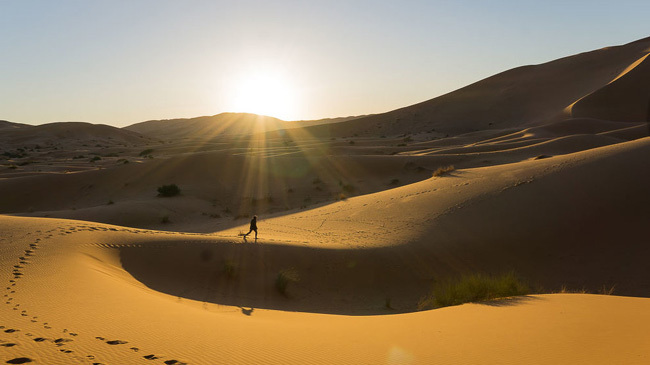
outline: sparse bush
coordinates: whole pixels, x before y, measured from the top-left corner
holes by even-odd
[[[355,143],[356,142],[352,140],[350,141],[349,142],[350,145],[354,145]]]
[[[223,267],[223,272],[225,276],[229,279],[232,279],[236,277],[237,273],[238,265],[235,261],[231,260],[224,260]]]
[[[434,177],[438,177],[446,174],[450,172],[455,170],[455,167],[452,165],[448,166],[439,168],[434,171],[433,175]]]
[[[114,203],[114,202],[111,198],[107,203],[107,205],[113,205]]]
[[[91,161],[89,162],[94,162],[102,159],[100,158],[102,157],[96,156],[95,156],[89,160]]]
[[[162,224],[166,224],[171,223],[170,219],[168,218],[170,217],[166,215],[161,218],[161,222]]]
[[[158,187],[157,192],[158,190],[158,196],[163,197],[172,197],[180,194],[180,188],[175,184],[171,184],[169,185],[165,185]]]
[[[290,269],[281,270],[278,274],[276,278],[275,285],[276,288],[282,295],[287,296],[287,288],[290,283],[299,281],[299,275],[295,269],[292,268]]]
[[[603,285],[601,289],[597,292],[600,294],[605,295],[611,295],[614,293],[615,289],[615,285],[609,286]]]
[[[390,310],[394,310],[394,308],[392,306],[392,300],[391,298],[387,296],[385,299],[385,308]]]
[[[294,189],[292,188],[288,188],[287,191],[287,193],[293,193],[294,191]]]
[[[428,296],[421,299],[418,308],[423,309],[438,308],[472,302],[479,302],[508,297],[524,295],[529,293],[529,287],[518,278],[513,272],[497,276],[493,276],[481,274],[476,274],[466,275],[454,280],[447,280],[435,285],[432,291]]]
[[[394,180],[393,178],[389,184],[390,185],[398,185],[400,181],[399,179],[395,178]]]
[[[7,168],[12,169],[17,169],[17,166],[13,164],[12,164]]]
[[[154,150],[152,149],[146,149],[142,151],[138,154],[140,155],[138,156],[145,157],[149,155],[151,155]]]

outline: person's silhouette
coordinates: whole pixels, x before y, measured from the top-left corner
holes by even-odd
[[[247,235],[248,235],[253,231],[255,231],[255,239],[257,239],[257,234],[258,234],[256,222],[257,221],[257,217],[258,216],[254,215],[250,223],[250,229],[248,233],[247,233],[243,236],[244,238],[245,239]]]

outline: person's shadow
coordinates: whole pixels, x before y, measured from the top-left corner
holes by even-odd
[[[241,309],[242,313],[243,314],[247,316],[251,316],[255,308],[252,307],[248,309],[243,307],[238,307]]]
[[[248,243],[248,241],[246,236],[242,236],[244,243]],[[254,240],[256,244],[258,239],[257,238],[257,236]]]

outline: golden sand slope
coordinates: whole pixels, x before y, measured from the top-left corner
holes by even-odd
[[[641,364],[649,361],[650,303],[648,299],[591,295],[544,295],[407,314],[437,277],[470,271],[494,271],[510,265],[526,276],[543,284],[595,287],[604,284],[638,295],[648,295],[647,225],[650,175],[647,165],[650,139],[646,138],[578,153],[507,165],[459,170],[441,177],[292,214],[260,220],[260,240],[245,242],[236,235],[243,226],[211,234],[184,234],[127,228],[80,221],[0,216],[0,276],[4,301],[0,306],[0,361],[24,357],[48,364],[93,363],[113,364],[138,363],[246,364],[251,363],[448,363]],[[291,284],[285,298],[273,286],[279,269],[291,267],[297,271],[301,281]],[[386,308],[386,298],[395,309]]]
[[[468,363],[506,364],[532,363],[545,364],[606,364],[613,363],[642,364],[648,361],[649,339],[646,329],[650,323],[650,301],[645,299],[590,295],[544,295],[482,304],[472,304],[432,311],[393,315],[351,317],[274,311],[203,303],[161,294],[142,285],[121,268],[116,247],[137,240],[144,250],[159,250],[146,242],[162,240],[166,234],[71,221],[1,217],[1,224],[7,233],[0,242],[3,280],[9,289],[3,289],[5,303],[0,306],[0,361],[24,357],[46,364],[96,363],[110,364],[141,363],[241,364],[256,363],[300,364],[363,363],[393,364]],[[198,238],[188,235],[173,235],[176,240]],[[12,274],[12,264],[19,265],[17,279]],[[169,267],[171,276],[176,268]]]

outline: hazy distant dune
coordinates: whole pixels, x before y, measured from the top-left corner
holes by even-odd
[[[103,141],[115,143],[119,142],[132,144],[135,143],[139,144],[149,140],[138,133],[133,132],[106,125],[101,125],[82,122],[57,122],[34,126],[22,126],[8,130],[4,130],[0,136],[0,140],[7,146],[18,144],[30,144],[51,142],[76,141]]]
[[[500,73],[439,97],[417,104],[385,113],[362,118],[349,122],[312,127],[312,133],[320,135],[347,136],[355,134],[370,135],[383,134],[387,135],[410,134],[426,131],[434,131],[442,135],[456,135],[480,130],[525,127],[565,118],[563,110],[578,100],[604,87],[637,60],[647,54],[650,48],[650,37],[624,45],[587,52],[538,65],[520,67]],[[648,68],[643,65],[634,69],[628,77],[624,77],[609,88],[613,94],[623,88],[630,90],[647,88]],[[604,119],[631,121],[619,112],[612,114],[594,115],[579,112],[573,116],[586,116]],[[644,98],[645,92],[629,100],[623,96],[616,102],[618,110],[631,103],[638,106],[637,98]],[[610,101],[603,95],[598,103],[604,111]]]

